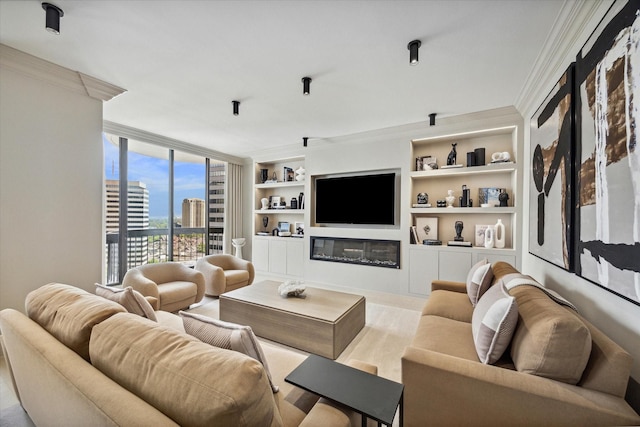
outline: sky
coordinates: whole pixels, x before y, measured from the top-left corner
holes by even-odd
[[[129,181],[140,181],[146,184],[149,194],[149,218],[166,218],[168,214],[168,196],[169,164],[168,160],[156,158],[132,152],[129,152],[128,161],[128,169]],[[174,216],[181,216],[182,201],[186,198],[194,198],[205,199],[205,181],[206,167],[204,163],[189,163],[176,161],[174,165]],[[105,179],[118,179],[119,173],[119,147],[113,144],[103,135],[103,142],[105,162]]]

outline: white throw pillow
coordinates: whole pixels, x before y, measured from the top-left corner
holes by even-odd
[[[481,362],[485,364],[492,364],[498,361],[510,343],[516,328],[518,320],[518,313],[516,299],[508,294],[501,281],[488,290],[480,299],[474,310],[472,317],[472,330],[476,351]]]
[[[245,326],[219,320],[202,315],[181,311],[179,313],[183,320],[183,323],[186,333],[195,337],[201,341],[220,348],[236,351],[249,356],[259,361],[263,366],[266,372],[273,392],[277,394],[279,387],[273,384],[272,378],[269,370],[267,362],[260,345],[250,326]]]
[[[100,296],[120,304],[130,313],[136,314],[154,321],[157,321],[155,313],[152,307],[142,294],[132,289],[132,287],[120,288],[103,285],[96,283],[96,295]]]
[[[467,277],[466,285],[469,298],[473,306],[477,306],[476,305],[482,296],[490,287],[494,277],[491,265],[487,259],[483,259],[474,265],[470,270]]]

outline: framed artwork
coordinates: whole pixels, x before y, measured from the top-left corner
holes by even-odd
[[[640,98],[640,55],[638,29],[640,22],[638,1],[615,1],[576,58],[576,115],[578,139],[578,151],[576,155],[577,182],[577,194],[575,206],[576,228],[575,244],[576,274],[640,306],[640,147],[638,147],[640,116],[638,105]]]
[[[284,167],[283,170],[283,181],[289,182],[294,181],[295,175],[294,171],[292,168],[288,167]]]
[[[506,190],[502,188],[487,187],[489,188],[478,188],[478,199],[480,205],[485,204],[492,206],[499,206],[500,202],[499,197],[502,191]]]
[[[278,222],[278,231],[281,232],[290,232],[290,223],[288,222]]]
[[[416,217],[416,228],[418,240],[418,244],[422,244],[423,241],[428,239],[431,240],[438,240],[438,217]]]
[[[475,246],[482,247],[484,247],[485,241],[485,235],[486,231],[489,227],[493,227],[493,225],[484,225],[479,224],[475,225]]]
[[[532,118],[530,123],[531,137],[531,173],[530,200],[529,253],[569,271],[573,269],[572,235],[573,213],[572,195],[574,178],[572,158],[575,146],[573,127],[573,86],[574,64],[571,64],[545,99]]]
[[[300,235],[304,235],[304,222],[294,222],[294,234]]]

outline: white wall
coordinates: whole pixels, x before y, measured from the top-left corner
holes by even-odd
[[[25,296],[32,290],[53,281],[71,284],[89,290],[101,279],[103,242],[103,161],[101,137],[102,125],[102,101],[90,97],[63,84],[55,85],[6,66],[3,61],[0,79],[0,309],[9,307],[24,311]]]

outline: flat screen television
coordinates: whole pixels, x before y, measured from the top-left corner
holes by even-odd
[[[396,173],[381,173],[315,178],[315,223],[320,224],[331,224],[387,226],[396,224],[396,208],[397,204],[396,189]]]

